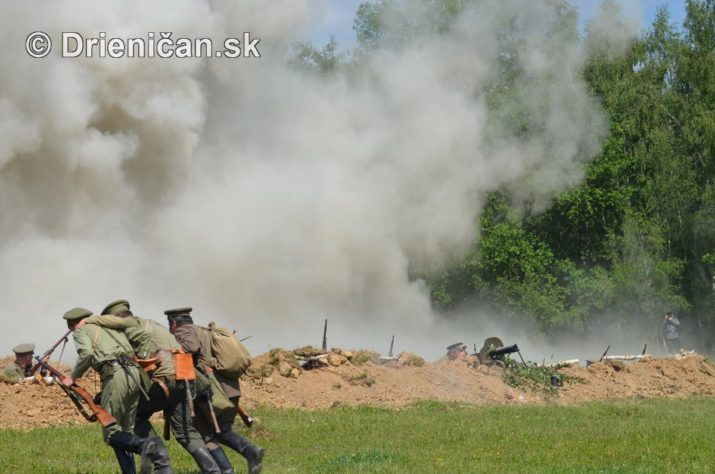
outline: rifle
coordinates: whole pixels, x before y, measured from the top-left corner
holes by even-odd
[[[237,409],[238,413],[245,425],[249,428],[253,425],[254,421],[254,420],[251,416],[247,414],[243,408],[239,405],[237,403]]]
[[[39,369],[41,365],[41,361],[48,361],[50,356],[59,345],[61,343],[64,341],[66,344],[69,334],[73,331],[70,328],[62,337],[39,358],[37,363],[30,368],[30,375],[32,375]]]
[[[212,402],[213,394],[213,390],[210,386],[206,390],[203,397],[197,397],[197,401],[201,401],[205,402],[207,406],[213,426],[214,430],[216,434],[221,433],[220,427],[217,420],[213,406]]]
[[[604,358],[607,354],[610,349],[611,346],[609,345],[604,352],[599,360],[599,362],[603,361]]]
[[[325,320],[324,327],[322,343],[322,348],[323,350],[327,350],[327,317]]]
[[[74,382],[70,387],[66,387],[61,381],[64,375],[39,357],[35,356],[37,360],[37,364],[48,370],[48,372],[58,379],[59,385],[70,398],[75,405],[82,416],[90,422],[99,421],[104,428],[116,423],[116,420],[110,413],[94,402],[93,397],[84,389]],[[91,412],[91,415],[87,410],[88,407]]]

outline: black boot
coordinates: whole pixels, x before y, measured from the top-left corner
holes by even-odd
[[[264,456],[264,452],[263,448],[253,445],[240,435],[232,431],[225,431],[216,434],[216,440],[241,454],[248,462],[249,474],[259,474],[262,469],[262,460]]]
[[[155,437],[143,439],[131,433],[122,431],[114,434],[109,438],[108,444],[117,450],[127,451],[131,453],[136,453],[141,455],[141,464],[140,471],[142,474],[151,472],[152,466],[155,473],[170,474],[173,472],[167,451],[160,439]]]
[[[115,455],[120,466],[121,472],[123,474],[136,474],[136,468],[133,454],[118,448],[114,448]]]
[[[222,448],[219,447],[215,449],[209,449],[210,454],[214,459],[221,470],[221,474],[236,474],[226,454]]]
[[[216,462],[209,451],[206,447],[203,447],[190,452],[191,455],[201,470],[201,474],[222,474]]]
[[[161,439],[155,436],[152,436],[143,441],[141,453],[141,474],[152,473],[152,467],[154,474],[173,474],[171,463],[167,449]]]

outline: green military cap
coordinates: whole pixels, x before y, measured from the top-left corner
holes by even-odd
[[[459,343],[455,343],[448,346],[447,348],[448,352],[449,350],[462,349],[463,347],[463,343],[461,342],[457,342]]]
[[[121,299],[122,300],[117,300],[107,305],[103,310],[101,314],[105,315],[107,314],[116,315],[123,311],[130,310],[130,305],[127,300]]]
[[[16,355],[21,355],[30,353],[34,352],[35,346],[33,343],[24,343],[18,345],[12,349],[13,351]]]
[[[76,320],[93,315],[91,311],[81,307],[77,307],[68,311],[63,315],[63,319],[70,320]]]
[[[190,307],[182,307],[184,308],[179,308],[171,309],[164,311],[164,314],[170,319],[180,316],[186,315],[190,315],[192,308]]]

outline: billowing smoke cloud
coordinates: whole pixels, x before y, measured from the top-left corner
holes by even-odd
[[[528,2],[485,1],[467,9],[449,34],[418,38],[396,49],[375,53],[355,72],[330,78],[313,77],[290,68],[285,61],[293,42],[306,37],[322,6],[312,2],[184,2],[170,6],[165,2],[67,3],[4,3],[1,8],[0,101],[0,295],[5,309],[0,324],[0,350],[7,353],[14,343],[31,339],[43,346],[64,330],[60,315],[73,305],[98,311],[112,299],[129,298],[138,314],[162,320],[164,308],[191,305],[202,323],[213,318],[254,336],[249,345],[254,350],[319,343],[323,318],[329,318],[331,345],[380,347],[395,332],[427,339],[438,331],[424,283],[408,279],[409,268],[435,268],[467,249],[475,236],[473,224],[487,191],[532,182],[527,198],[543,206],[554,193],[579,181],[583,162],[597,154],[604,118],[579,79],[585,53],[573,35],[553,33],[556,1]],[[175,37],[240,37],[245,30],[260,38],[261,59],[60,59],[55,53],[44,59],[28,58],[23,47],[28,32],[42,29],[58,39],[61,31],[76,31],[89,38],[104,30],[108,37],[146,37],[148,32],[172,31]],[[524,76],[516,98],[529,112],[538,113],[541,127],[525,136],[488,108],[484,91],[498,85],[497,66],[504,54],[496,27],[508,19],[521,30],[518,61]]]

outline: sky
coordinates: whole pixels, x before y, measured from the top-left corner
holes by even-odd
[[[356,45],[353,24],[355,13],[361,3],[365,3],[366,0],[329,0],[324,11],[323,21],[318,23],[310,39],[313,45],[320,47],[329,41],[331,35],[335,37],[340,51],[344,51],[352,48]],[[680,26],[685,16],[685,0],[621,0],[621,4],[627,15],[637,19],[642,29],[646,30],[652,22],[659,7],[664,6],[669,10],[671,20],[676,26]],[[597,10],[601,0],[572,0],[578,9],[582,28],[587,19],[592,17]]]

